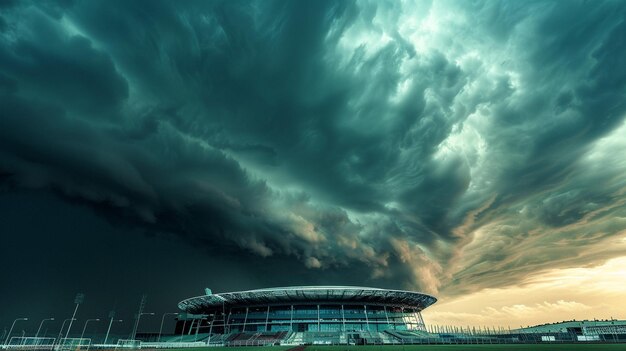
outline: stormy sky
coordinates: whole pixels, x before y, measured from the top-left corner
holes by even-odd
[[[0,1],[0,267],[0,329],[17,317],[68,319],[76,291],[88,295],[78,318],[103,318],[112,308],[129,319],[143,292],[148,295],[147,311],[172,313],[180,299],[201,294],[204,286],[220,291],[290,285],[338,284],[416,290],[434,294],[440,301],[424,313],[427,323],[516,325],[576,318],[626,317],[624,277],[626,273],[626,40],[626,3],[617,1],[79,1]],[[146,318],[147,329],[160,322]]]

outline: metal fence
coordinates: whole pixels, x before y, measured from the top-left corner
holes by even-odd
[[[8,343],[0,346],[4,350],[71,351],[106,350],[143,349],[162,349],[229,346],[258,346],[316,344],[341,345],[428,345],[483,344],[595,344],[626,343],[626,334],[611,333],[607,334],[599,333],[588,335],[582,335],[570,332],[533,332],[507,331],[492,332],[482,331],[459,330],[458,332],[425,333],[416,337],[402,336],[380,332],[378,336],[373,333],[363,334],[364,337],[355,338],[356,333],[347,334],[338,339],[318,341],[303,337],[302,333],[293,334],[282,340],[239,340],[229,341],[223,336],[213,336],[221,341],[208,343],[208,340],[195,342],[143,342],[139,340],[125,339],[118,340],[116,344],[92,344],[90,338],[60,338],[12,337]]]

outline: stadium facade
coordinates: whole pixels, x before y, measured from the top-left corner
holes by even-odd
[[[418,292],[362,287],[332,286],[299,286],[291,287],[273,288],[214,294],[208,288],[205,295],[185,299],[177,305],[183,312],[178,318],[175,333],[196,340],[204,339],[209,344],[244,345],[252,343],[261,344],[340,344],[385,343],[391,339],[399,337],[418,337],[426,332],[426,327],[420,312],[437,301],[435,297]]]

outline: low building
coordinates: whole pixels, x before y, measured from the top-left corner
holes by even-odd
[[[609,341],[609,342],[626,340],[626,320],[612,320],[575,320],[544,324],[519,329],[515,331],[523,335],[540,335],[544,340],[555,341],[561,340],[584,341]]]

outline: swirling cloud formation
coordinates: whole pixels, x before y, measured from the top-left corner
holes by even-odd
[[[195,245],[252,253],[261,257],[284,257],[321,274],[348,274],[355,267],[365,267],[364,283],[417,289],[449,296],[514,284],[543,269],[597,264],[625,254],[624,245],[607,245],[625,236],[626,223],[626,95],[626,7],[622,1],[587,2],[355,1],[38,1],[2,3],[0,22],[0,181],[4,189],[26,188],[52,192],[96,209],[101,215],[156,233],[168,233]]]

